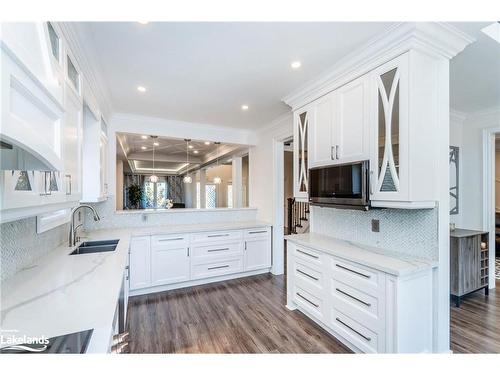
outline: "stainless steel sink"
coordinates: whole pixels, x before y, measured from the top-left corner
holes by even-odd
[[[100,241],[88,241],[84,242],[79,246],[72,252],[69,254],[72,255],[87,254],[92,253],[107,252],[114,251],[116,248],[119,240],[102,240]]]

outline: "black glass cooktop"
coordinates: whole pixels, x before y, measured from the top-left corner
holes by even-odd
[[[49,342],[47,345],[39,344],[27,344],[10,346],[0,349],[0,353],[5,354],[50,354],[59,353],[78,354],[82,354],[86,352],[93,330],[89,330],[63,335],[51,338],[49,338]]]

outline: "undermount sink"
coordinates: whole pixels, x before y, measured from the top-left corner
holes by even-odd
[[[72,252],[69,254],[72,255],[87,254],[91,253],[108,252],[115,250],[119,241],[120,240],[101,240],[99,241],[88,241],[84,242],[79,246]]]

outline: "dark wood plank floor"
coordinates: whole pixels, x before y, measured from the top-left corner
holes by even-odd
[[[477,292],[469,296],[464,297],[459,308],[452,305],[451,310],[451,349],[456,353],[500,353],[500,281],[496,279],[496,288],[490,291],[489,296],[485,296],[483,291]]]
[[[347,353],[351,351],[298,311],[290,311],[285,307],[286,297],[284,277],[267,274],[257,276],[131,298],[129,302],[129,330],[131,339],[130,346],[131,353]]]

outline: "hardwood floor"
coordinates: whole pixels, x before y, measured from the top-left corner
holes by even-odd
[[[496,280],[496,288],[490,291],[487,298],[482,290],[464,298],[463,299],[459,308],[455,308],[454,303],[451,308],[451,349],[456,353],[500,353],[500,280]]]
[[[285,277],[266,274],[246,278],[142,296],[132,297],[129,301],[129,315],[130,349],[131,353],[347,353],[351,351],[298,311],[289,311],[286,307]]]

